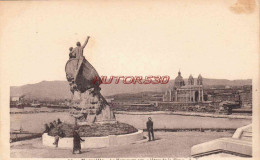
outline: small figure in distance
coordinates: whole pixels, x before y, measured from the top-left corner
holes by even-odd
[[[49,126],[50,130],[56,127],[54,125],[51,121]]]
[[[58,117],[57,122],[58,125],[62,123],[60,119]]]
[[[43,133],[48,133],[49,134],[50,129],[48,125],[49,124],[45,124],[45,129]]]
[[[73,137],[73,152],[71,153],[75,154],[75,151],[79,153],[80,155],[81,151],[81,143],[80,145],[81,141],[86,141],[82,139],[81,138],[78,133],[78,127],[76,127],[74,128]]]
[[[54,127],[58,126],[57,125],[57,124],[56,120],[53,121]]]
[[[73,47],[70,47],[69,50],[70,51],[69,56],[70,60],[72,58],[76,58],[75,52],[73,51]]]
[[[149,137],[149,141],[151,141],[151,133],[152,135],[152,139],[154,142],[154,137],[153,126],[153,122],[151,118],[152,117],[149,117],[147,123],[146,123],[148,135]]]
[[[65,137],[65,133],[62,131],[60,127],[59,126],[57,134],[55,136],[55,140],[53,144],[54,145],[57,147],[58,147],[59,139]]]

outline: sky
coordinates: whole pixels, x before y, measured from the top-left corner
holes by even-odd
[[[45,80],[49,81],[56,80],[66,80],[64,68],[69,56],[69,47],[75,47],[77,41],[84,42],[87,36],[91,37],[87,46],[84,51],[84,55],[87,59],[96,69],[101,76],[128,76],[169,75],[172,79],[176,77],[180,68],[182,75],[186,79],[191,73],[195,78],[200,74],[206,78],[229,79],[248,79],[255,78],[259,67],[258,41],[259,37],[258,14],[257,7],[236,10],[242,0],[219,0],[198,0],[168,1],[157,1],[131,1],[103,1],[99,2],[84,1],[76,2],[70,1],[60,2],[62,1],[51,2],[47,1],[39,2],[0,2],[0,49],[1,61],[0,65],[2,81],[6,80],[9,85],[14,86],[36,83]]]

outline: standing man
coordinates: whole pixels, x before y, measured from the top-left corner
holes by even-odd
[[[81,141],[86,141],[82,139],[81,138],[79,135],[78,131],[78,127],[75,127],[73,134],[73,152],[71,153],[75,154],[75,151],[80,154],[81,152],[81,143],[80,145]]]
[[[88,36],[84,44],[81,46],[81,43],[79,42],[76,43],[77,47],[73,49],[73,51],[75,54],[77,59],[83,59],[83,51],[88,42],[88,41],[90,37]]]
[[[151,118],[152,117],[149,117],[147,123],[146,124],[149,138],[149,141],[151,141],[151,133],[152,135],[152,139],[154,142],[154,137],[153,126],[153,122]]]

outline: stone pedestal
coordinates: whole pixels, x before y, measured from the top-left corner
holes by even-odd
[[[76,101],[79,101],[75,108],[71,113],[72,116],[77,118],[77,124],[79,125],[83,125],[90,124],[96,122],[102,123],[100,122],[106,123],[115,122],[115,117],[113,113],[110,109],[110,107],[106,101],[100,93],[101,92],[95,92],[94,90],[90,89],[80,95],[80,99],[73,99],[74,102],[72,103],[76,103]]]
[[[83,59],[79,59],[73,58],[68,61],[65,67],[66,76],[68,81],[71,88],[70,88],[72,95],[72,102],[71,106],[75,109],[71,111],[71,115],[77,119],[77,123],[82,125],[97,122],[97,121],[102,122],[111,122],[115,121],[115,117],[113,113],[110,109],[109,105],[103,96],[101,95],[100,90],[101,90],[100,85],[102,82],[97,72],[93,66],[83,57]],[[77,97],[76,95],[81,95]]]

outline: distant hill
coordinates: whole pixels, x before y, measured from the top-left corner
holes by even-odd
[[[70,92],[69,85],[67,81],[44,81],[34,84],[29,84],[21,86],[11,86],[10,88],[10,92],[11,96],[27,95],[26,96],[26,98],[29,98],[42,100],[46,99],[50,100],[61,99],[66,99],[70,98]],[[170,80],[168,84],[157,84],[159,85],[151,84],[135,84],[127,85],[122,83],[116,84],[108,84],[110,85],[105,84],[101,85],[102,90],[101,91],[104,96],[108,96],[123,93],[134,93],[150,91],[157,92],[163,92],[171,87],[173,87],[174,81],[175,80]],[[252,81],[251,79],[243,80],[237,80],[215,79],[210,79],[204,78],[202,83],[206,86],[235,86],[252,85]],[[187,83],[187,79],[185,79],[186,85]],[[196,83],[196,78],[195,81]]]
[[[60,99],[69,98],[70,96],[70,88],[67,81],[44,81],[37,83],[33,84],[29,84],[17,87],[18,86],[12,87],[10,87],[10,94],[11,96],[26,95],[25,99],[26,98],[39,99],[43,100],[44,99],[52,99],[52,100],[56,99]]]

